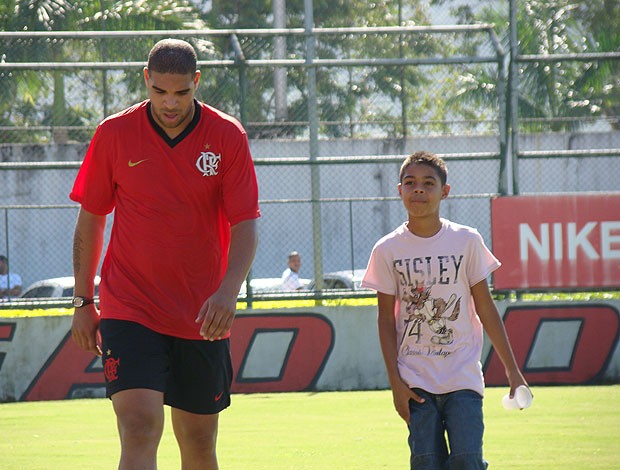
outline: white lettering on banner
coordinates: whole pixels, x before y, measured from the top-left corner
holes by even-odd
[[[554,239],[554,259],[558,260],[562,258],[563,249],[562,228],[562,223],[553,223]]]
[[[601,233],[602,255],[603,259],[620,259],[620,222],[614,221],[606,222],[601,223]],[[618,249],[613,249],[612,244],[618,245]],[[613,235],[612,231],[617,231],[618,235]]]
[[[519,226],[520,259],[526,262],[529,258],[529,253],[528,246],[531,246],[534,251],[538,256],[538,258],[545,261],[549,260],[549,250],[550,246],[549,235],[549,226],[546,222],[540,225],[540,242],[536,237],[529,225],[530,224],[522,223]]]
[[[551,256],[551,242],[553,242],[553,259],[560,262],[564,257],[564,246],[566,246],[566,255],[569,260],[576,260],[579,249],[589,260],[608,259],[620,259],[620,221],[608,221],[600,223],[600,248],[599,252],[588,238],[599,224],[598,222],[587,222],[579,231],[575,222],[567,223],[565,229],[561,223],[552,223],[552,234],[548,223],[540,224],[538,237],[528,223],[519,223],[519,233],[520,257],[521,261],[528,261],[530,248],[541,261],[548,261]]]
[[[568,258],[571,260],[576,260],[577,256],[577,249],[581,246],[584,252],[589,259],[599,259],[599,255],[591,244],[587,237],[596,226],[598,224],[594,222],[588,222],[578,234],[576,231],[576,224],[572,222],[568,224],[567,236],[568,240]]]

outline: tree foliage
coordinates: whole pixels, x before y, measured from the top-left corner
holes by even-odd
[[[401,105],[404,90],[408,90],[414,102],[420,101],[419,87],[428,81],[424,73],[413,67],[381,67],[365,66],[356,68],[336,67],[322,67],[317,69],[317,97],[322,134],[333,137],[351,136],[356,125],[363,121],[390,122],[399,121],[400,109],[393,106],[376,107],[372,104],[381,100]],[[402,37],[386,34],[371,34],[363,35],[339,33],[317,35],[314,59],[337,59],[392,58],[438,54],[443,46],[428,36]],[[396,26],[400,24],[428,24],[423,3],[416,0],[406,2],[406,15],[399,18],[398,3],[384,0],[375,2],[314,0],[313,5],[314,25],[323,28],[385,26]],[[271,2],[256,2],[240,0],[233,2],[213,1],[211,10],[203,16],[204,21],[213,28],[273,27]],[[246,100],[248,120],[258,122],[274,121],[274,67],[248,69],[253,89],[260,86],[260,91],[254,90],[254,97]],[[292,123],[308,120],[308,93],[306,68],[287,68],[288,121]],[[273,38],[255,39],[242,43],[246,58],[261,59],[273,57]],[[305,25],[304,1],[300,0],[286,1],[286,27],[302,29]],[[291,59],[307,58],[306,41],[303,36],[287,36],[287,57]],[[303,128],[293,124],[283,127],[276,126],[273,132],[296,133],[303,132]],[[262,135],[264,131],[253,132],[251,124],[249,130],[251,135]]]
[[[322,135],[330,137],[364,136],[367,129],[382,129],[386,135],[404,135],[431,122],[496,119],[499,102],[497,64],[462,65],[444,66],[334,66],[316,68],[318,110]],[[272,0],[5,0],[0,3],[0,28],[5,31],[57,31],[225,29],[257,29],[273,27]],[[143,84],[140,69],[111,71],[0,71],[0,125],[22,126],[44,124],[56,127],[89,125],[143,97]],[[578,125],[587,118],[605,117],[612,126],[620,129],[620,64],[618,60],[566,61],[558,62],[524,62],[519,67],[519,114],[523,119],[539,119],[557,129]],[[308,107],[308,75],[305,67],[287,67],[285,92],[288,124],[276,120],[275,66],[243,67],[238,61],[235,67],[204,68],[198,97],[232,114],[244,118],[251,137],[275,135],[299,135],[307,131]],[[620,51],[620,3],[616,0],[527,0],[517,1],[519,54],[545,54]],[[493,23],[506,51],[509,47],[508,0],[469,3],[453,0],[374,0],[313,0],[314,26],[325,28],[362,27],[430,24],[429,6],[451,8],[453,18],[464,24]],[[343,32],[316,36],[315,59],[436,58],[481,54],[490,44],[482,35],[384,34],[353,34]],[[0,50],[0,60],[11,62],[144,61],[154,41],[161,38],[144,37],[130,39],[99,38],[95,39],[39,38],[15,40]],[[209,39],[187,37],[196,48],[200,60],[237,59],[229,36],[214,36]],[[275,37],[238,34],[238,38],[246,60],[274,58]],[[304,28],[304,0],[287,0],[286,5],[286,28]],[[286,40],[286,59],[306,59],[308,43],[305,35],[287,35]],[[74,133],[69,138],[83,141],[85,134]]]
[[[554,130],[579,127],[590,118],[607,117],[614,128],[618,126],[619,105],[620,65],[618,61],[601,59],[590,61],[573,60],[524,62],[519,63],[518,88],[519,118],[536,119],[542,124],[527,127],[533,130],[549,129]],[[612,0],[598,0],[586,3],[571,0],[528,0],[517,2],[518,52],[522,55],[539,55],[570,54],[619,51],[620,47],[620,3]],[[478,106],[497,106],[495,88],[496,78],[480,68],[475,68],[462,75],[459,93],[460,99]],[[476,16],[470,11],[464,17],[494,24],[505,48],[509,50],[509,23],[507,2],[500,2],[484,8]]]
[[[192,6],[186,1],[166,0],[150,1],[62,0],[16,0],[3,2],[0,11],[0,27],[5,31],[84,31],[117,30],[179,29],[201,25]],[[93,111],[91,91],[96,96],[101,95],[104,80],[113,90],[115,83],[123,82],[122,90],[136,91],[141,80],[141,73],[128,74],[107,83],[108,73],[95,74],[91,71],[19,71],[0,72],[0,123],[9,124],[16,126],[49,125],[53,127],[91,125],[95,121],[104,117]],[[152,39],[132,41],[132,49],[128,48],[126,42],[108,39],[79,39],[44,37],[15,40],[0,54],[3,60],[9,62],[55,62],[144,60],[152,44]],[[57,140],[83,140],[90,132],[72,131],[71,135],[61,132],[54,133]],[[40,137],[35,133],[29,133],[29,139],[35,141]],[[129,57],[132,50],[140,54],[139,58]]]

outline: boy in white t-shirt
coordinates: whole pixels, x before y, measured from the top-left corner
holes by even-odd
[[[408,221],[378,241],[373,249],[362,285],[377,291],[379,337],[397,413],[409,424],[410,469],[486,469],[487,463],[482,456],[482,440],[484,428],[482,410],[484,383],[480,361],[484,328],[506,370],[511,398],[518,386],[527,384],[516,363],[501,317],[491,296],[486,278],[501,265],[485,245],[483,239],[475,229],[440,218],[439,207],[450,191],[445,163],[436,155],[426,152],[418,152],[406,158],[401,167],[398,190],[408,214]]]

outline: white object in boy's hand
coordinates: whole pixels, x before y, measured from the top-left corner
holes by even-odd
[[[510,397],[508,393],[503,397],[502,402],[504,408],[508,410],[513,409],[524,409],[529,407],[532,403],[533,397],[528,387],[521,385],[515,391],[515,393],[512,399]]]

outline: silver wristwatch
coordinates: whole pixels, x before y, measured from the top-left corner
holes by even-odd
[[[72,302],[73,307],[78,308],[82,307],[86,305],[93,304],[94,302],[94,298],[90,298],[79,296],[74,296]]]

